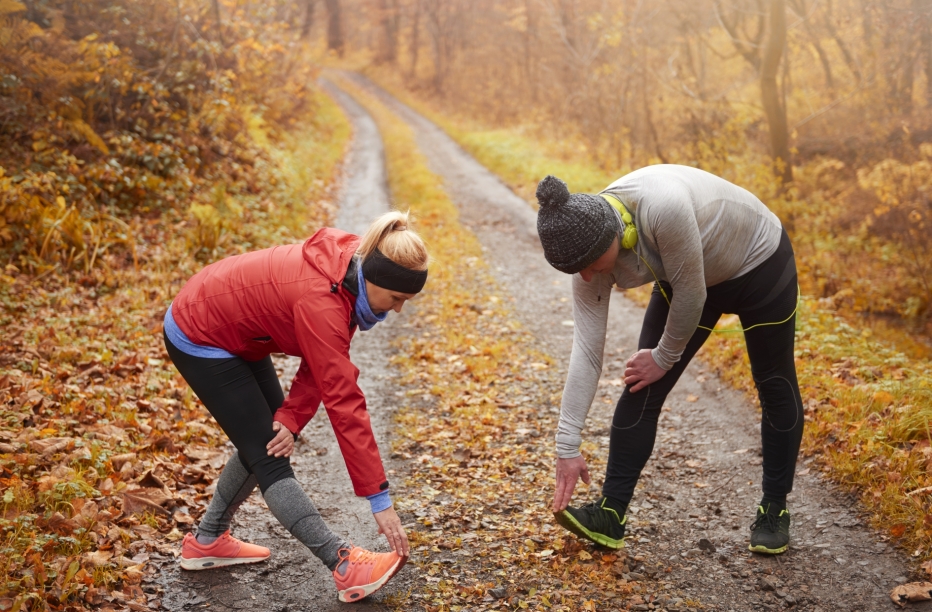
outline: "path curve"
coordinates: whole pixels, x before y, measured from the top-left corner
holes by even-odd
[[[794,520],[792,550],[778,557],[754,556],[747,551],[748,527],[760,495],[760,415],[741,394],[728,386],[700,362],[694,360],[669,397],[661,419],[655,451],[635,495],[629,514],[632,526],[628,552],[646,557],[645,565],[671,567],[671,573],[661,573],[641,584],[661,601],[654,609],[685,609],[687,598],[704,603],[705,610],[741,612],[748,610],[874,611],[894,609],[888,592],[910,575],[906,557],[888,544],[857,515],[855,501],[822,478],[808,460],[798,463],[795,491],[788,498]],[[477,234],[491,268],[498,273],[501,284],[516,300],[516,314],[565,373],[572,343],[570,277],[547,266],[534,230],[537,213],[437,127],[363,76],[345,72],[354,83],[377,96],[413,128],[419,146],[432,171],[442,177],[447,192],[460,210],[462,221]],[[609,429],[625,360],[635,350],[644,310],[614,291],[611,308],[603,374],[583,438],[598,441],[602,455],[607,454]],[[590,498],[598,497],[602,474],[594,475]],[[699,549],[700,538],[713,543],[714,553]],[[932,610],[932,602],[911,605],[914,610]],[[577,501],[587,493],[577,489]]]
[[[251,610],[277,612],[346,610],[347,604],[338,603],[331,573],[275,520],[257,492],[235,514],[232,531],[237,537],[269,547],[273,551],[269,563],[195,572],[182,572],[175,563],[165,564],[157,580],[164,590],[163,609],[173,610],[202,610],[218,611]],[[325,410],[321,409],[299,438],[292,461],[296,476],[332,529],[357,545],[376,550],[390,550],[384,537],[379,535],[367,501],[356,497]],[[382,140],[375,122],[358,103],[324,79],[320,86],[338,102],[354,126],[354,135],[343,168],[336,226],[352,233],[363,233],[371,220],[389,208]],[[394,392],[390,387],[388,367],[392,341],[405,319],[394,314],[368,332],[356,332],[351,350],[353,363],[360,369],[359,383],[365,394],[375,434],[392,481],[392,467],[388,459]],[[355,611],[385,610],[384,600],[404,588],[407,576],[416,570],[407,567],[387,587],[361,603],[351,604]],[[274,359],[286,392],[301,360],[277,355]]]

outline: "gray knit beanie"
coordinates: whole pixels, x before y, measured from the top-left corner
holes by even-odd
[[[537,185],[536,196],[540,206],[537,219],[538,234],[548,263],[556,269],[569,274],[574,274],[586,268],[606,252],[620,230],[617,218],[608,202],[602,197],[582,193],[570,194],[566,184],[556,176],[548,175]]]

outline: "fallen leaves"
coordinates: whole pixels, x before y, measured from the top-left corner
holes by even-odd
[[[907,603],[921,601],[932,600],[932,583],[928,582],[914,582],[898,586],[893,589],[890,595],[891,600],[900,608],[904,608]]]

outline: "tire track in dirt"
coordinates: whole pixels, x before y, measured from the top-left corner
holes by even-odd
[[[232,530],[236,537],[269,547],[272,553],[269,563],[195,572],[182,572],[175,563],[165,564],[158,580],[164,590],[163,607],[169,610],[258,610],[274,612],[343,610],[347,604],[339,604],[331,573],[274,519],[257,490],[235,515]],[[379,535],[367,500],[356,497],[327,415],[323,406],[299,438],[291,461],[297,478],[334,531],[357,545],[376,550],[389,550],[385,537]],[[354,137],[343,168],[336,227],[355,233],[363,233],[372,219],[389,208],[383,149],[380,133],[371,117],[354,100],[324,79],[320,86],[339,103],[354,125]],[[352,343],[351,358],[360,370],[359,384],[365,393],[375,435],[392,481],[392,467],[389,463],[389,433],[392,422],[394,390],[390,387],[389,358],[392,351],[391,343],[403,325],[405,315],[392,314],[387,321],[366,332],[357,332]],[[412,569],[406,568],[383,589],[363,602],[352,604],[354,610],[385,610],[384,600],[403,589]],[[287,390],[301,360],[295,357],[275,356],[281,382]]]
[[[654,596],[654,604],[635,603],[633,609],[693,609],[699,601],[705,610],[733,611],[794,609],[827,612],[831,610],[867,611],[892,609],[888,591],[911,575],[907,559],[862,522],[853,498],[829,484],[802,459],[798,465],[795,491],[788,498],[793,518],[791,551],[775,558],[748,553],[748,528],[760,495],[761,474],[759,412],[698,360],[691,365],[669,397],[660,422],[654,455],[646,468],[629,512],[629,553],[644,558],[645,572],[627,577],[641,584],[644,599]],[[344,72],[344,76],[381,99],[415,130],[419,145],[432,171],[442,177],[448,194],[460,209],[462,221],[478,235],[492,270],[513,297],[517,316],[556,361],[564,378],[572,342],[571,278],[547,266],[535,233],[535,212],[437,127],[361,75]],[[604,366],[599,391],[591,409],[584,439],[598,443],[598,454],[607,455],[609,429],[625,360],[635,349],[644,310],[615,292],[612,300]],[[575,499],[597,498],[603,474],[593,473],[593,487],[587,492],[581,483]],[[932,603],[911,606],[918,610],[932,609]]]

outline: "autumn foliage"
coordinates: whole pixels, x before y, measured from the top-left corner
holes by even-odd
[[[195,523],[210,497],[206,491],[223,462],[222,436],[167,360],[161,341],[161,316],[183,282],[205,264],[223,256],[301,239],[331,220],[330,188],[350,130],[337,106],[313,87],[316,71],[294,21],[286,14],[219,3],[220,13],[197,2],[0,2],[0,248],[4,265],[0,277],[0,611],[157,607],[159,592],[140,587],[154,570],[149,560],[173,558],[174,542]]]

